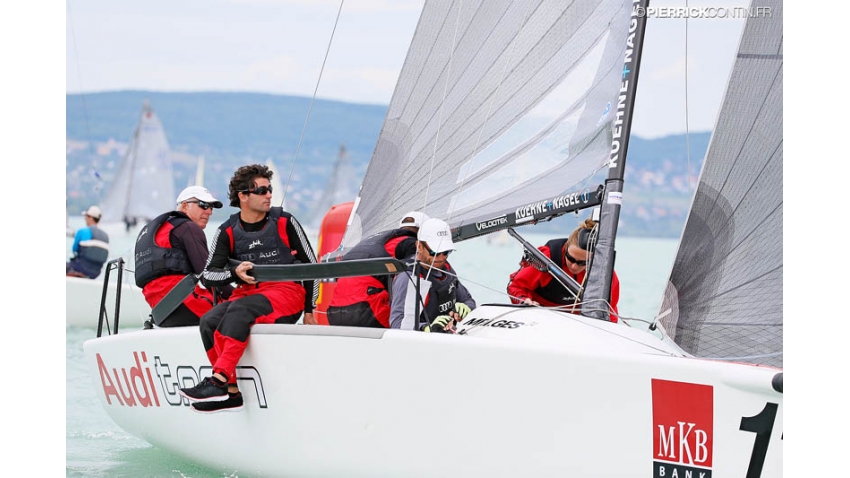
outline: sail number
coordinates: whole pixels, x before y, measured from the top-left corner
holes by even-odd
[[[761,475],[777,412],[779,406],[775,403],[768,402],[762,411],[756,415],[751,417],[742,417],[739,429],[745,431],[754,432],[756,436],[746,476],[748,478],[759,478]]]

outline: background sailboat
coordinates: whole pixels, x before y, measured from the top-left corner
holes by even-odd
[[[67,198],[66,200],[66,236],[69,237],[74,237],[76,230],[71,224],[70,221],[70,216],[67,207]]]
[[[143,223],[174,207],[175,194],[170,150],[163,126],[148,101],[145,101],[136,127],[130,139],[128,147],[115,176],[110,183],[101,203],[103,214],[101,223],[105,225],[117,223],[135,224],[140,221]]]
[[[205,164],[205,160],[204,156],[199,156],[195,174],[193,183],[191,177],[186,187],[194,185],[203,186],[204,184]]]
[[[272,178],[270,183],[272,187],[272,200],[271,202],[272,206],[283,206],[284,189],[282,184],[281,173],[275,166],[273,161],[270,157],[266,159],[265,164],[273,173]]]
[[[322,192],[308,216],[311,229],[318,230],[325,214],[335,205],[344,202],[352,200],[356,195],[353,190],[349,188],[349,179],[354,176],[349,167],[348,154],[344,145],[340,145],[338,153],[334,161],[332,169]]]

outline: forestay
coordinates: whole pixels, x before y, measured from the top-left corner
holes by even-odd
[[[121,164],[107,191],[102,203],[103,216],[101,222],[106,223],[122,222],[124,218],[151,219],[166,211],[173,209],[175,198],[170,150],[162,124],[148,102],[145,100],[139,120]]]
[[[661,307],[662,323],[667,333],[686,351],[696,356],[724,358],[783,367],[783,213],[783,8],[781,0],[754,1],[750,11],[763,13],[747,20],[708,152]]]
[[[343,241],[343,247],[350,247],[363,237],[394,227],[403,213],[415,209],[448,221],[453,229],[480,221],[491,221],[512,213],[528,218],[562,204],[578,200],[576,194],[594,192],[600,183],[589,181],[604,166],[610,155],[612,130],[632,3],[620,0],[484,1],[430,1],[424,7]]]

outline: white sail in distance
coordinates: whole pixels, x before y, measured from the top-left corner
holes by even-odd
[[[148,102],[145,100],[139,119],[117,173],[110,183],[101,205],[103,215],[101,223],[116,223],[126,220],[149,220],[166,211],[173,209],[176,196],[174,190],[172,164],[168,142],[162,124]]]

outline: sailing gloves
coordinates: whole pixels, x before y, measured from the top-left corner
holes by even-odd
[[[449,315],[440,315],[430,324],[425,326],[423,330],[427,332],[438,333],[454,333],[453,321],[455,321],[455,318]],[[456,302],[454,306],[454,311],[457,315],[457,320],[458,322],[464,319],[471,311],[470,307],[460,302]]]
[[[447,315],[440,315],[428,326],[423,329],[427,332],[438,333],[446,333],[451,331],[446,329],[449,324],[453,319]]]
[[[471,309],[465,304],[461,302],[456,302],[454,307],[454,311],[456,312],[460,320],[465,319],[467,315],[471,312]]]

